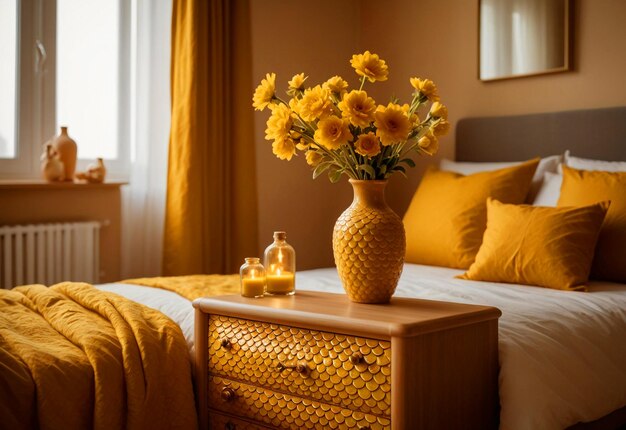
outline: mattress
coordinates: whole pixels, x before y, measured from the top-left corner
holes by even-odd
[[[459,280],[453,277],[463,272],[453,269],[406,264],[396,292],[396,296],[488,305],[499,308],[503,313],[499,321],[499,352],[500,362],[499,391],[501,407],[500,429],[561,429],[579,422],[592,421],[626,405],[626,285],[591,281],[589,292],[567,292],[527,286]],[[117,293],[161,311],[180,325],[192,352],[194,317],[190,302],[171,292],[144,287],[121,284],[103,284],[99,288]],[[328,268],[297,272],[297,289],[343,293],[335,268]]]

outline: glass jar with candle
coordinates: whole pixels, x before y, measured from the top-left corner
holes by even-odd
[[[264,267],[260,262],[260,258],[255,257],[253,258],[245,258],[245,263],[240,267],[241,287],[241,296],[248,297],[254,298],[263,297],[266,287],[266,272]]]
[[[295,293],[295,272],[296,268],[295,255],[295,250],[286,241],[286,233],[281,231],[274,232],[274,242],[266,248],[264,255],[264,263],[266,270],[267,289],[266,290],[268,294],[277,295],[291,295]]]

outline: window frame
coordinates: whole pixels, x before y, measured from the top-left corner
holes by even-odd
[[[15,138],[16,146],[16,157],[11,159],[0,159],[0,179],[32,180],[41,179],[40,158],[45,143],[58,134],[56,123],[56,31],[57,0],[17,0],[17,30],[16,93],[15,108],[17,113]],[[118,157],[112,160],[105,160],[108,179],[126,180],[130,177],[131,133],[130,119],[131,93],[131,22],[132,2],[124,0],[115,0],[119,2],[120,24],[119,47],[120,58],[118,72],[119,91],[118,120],[118,133],[110,138],[116,140]],[[78,159],[76,171],[85,170],[87,165],[95,162],[95,159]],[[107,132],[105,123],[101,131]]]

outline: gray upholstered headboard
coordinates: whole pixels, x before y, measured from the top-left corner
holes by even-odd
[[[626,161],[626,106],[600,109],[570,111],[514,116],[471,118],[462,119],[457,123],[456,136],[456,160],[461,161],[519,161],[541,156],[559,154],[569,149],[574,156],[605,160]]]

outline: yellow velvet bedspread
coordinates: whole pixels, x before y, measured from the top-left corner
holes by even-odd
[[[168,290],[176,293],[190,300],[195,300],[195,298],[221,295],[236,294],[240,292],[240,276],[236,275],[196,275],[165,277],[140,278],[121,281],[125,283],[153,287]]]
[[[197,425],[188,348],[180,328],[171,320],[159,312],[111,293],[100,291],[85,283],[61,283],[49,288],[39,285],[19,287],[12,290],[0,290],[0,427],[13,429],[32,428],[67,429],[162,429],[166,428],[195,429]]]

